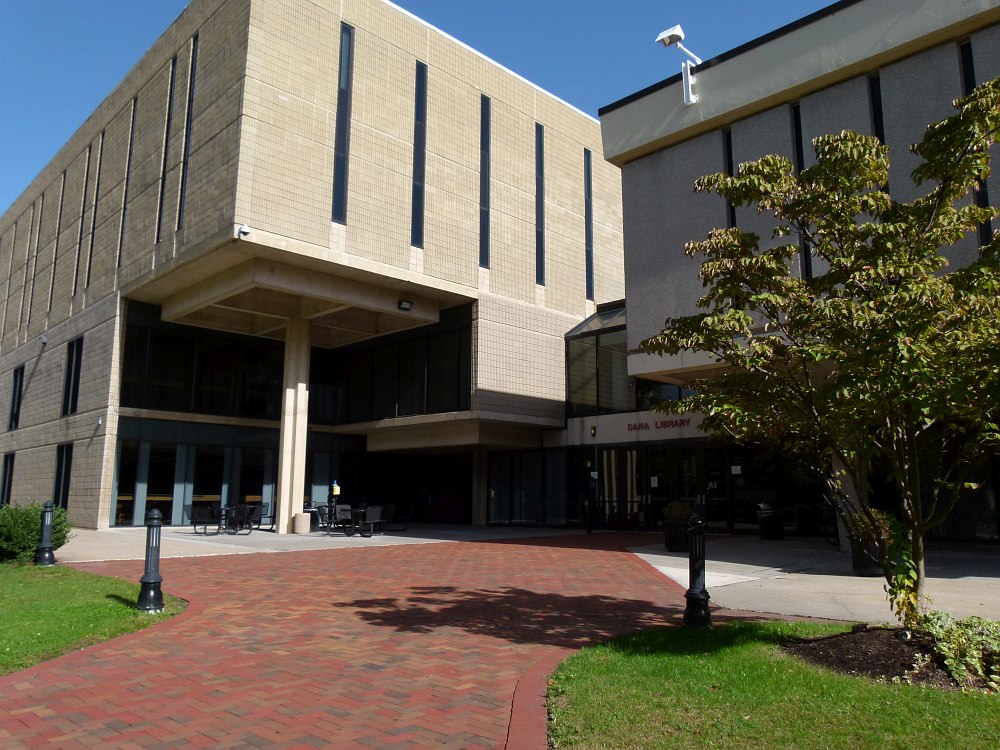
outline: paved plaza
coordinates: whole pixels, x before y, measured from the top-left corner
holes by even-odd
[[[302,535],[201,536],[182,528],[163,530],[163,589],[191,602],[184,614],[143,631],[75,652],[0,679],[0,748],[123,748],[507,748],[545,748],[544,681],[558,662],[581,647],[619,634],[681,622],[687,559],[663,552],[660,535],[455,528],[420,528],[370,539]],[[766,543],[748,537],[709,537],[709,585],[714,602],[728,608],[877,621],[888,619],[879,580],[849,576],[849,556],[808,539]],[[951,597],[953,602],[996,618],[1000,596],[997,578],[1000,550],[982,547],[978,554],[932,550],[929,588]],[[137,581],[142,572],[144,529],[80,532],[57,553],[60,563]],[[765,615],[717,609],[715,620]]]

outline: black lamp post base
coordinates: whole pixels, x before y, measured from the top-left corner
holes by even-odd
[[[52,566],[56,564],[56,560],[52,548],[48,547],[49,548],[38,548],[34,560],[35,566]]]
[[[150,613],[156,613],[161,612],[164,608],[164,603],[161,588],[162,577],[157,580],[145,580],[145,576],[140,580],[141,586],[136,605],[138,610]]]
[[[685,594],[686,606],[683,617],[683,621],[686,626],[694,627],[707,628],[711,626],[711,616],[709,608],[709,603],[710,599],[708,591],[703,589],[699,591],[689,589]]]

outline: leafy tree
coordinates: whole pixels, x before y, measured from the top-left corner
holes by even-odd
[[[744,442],[765,441],[801,458],[825,480],[826,493],[856,534],[877,546],[886,575],[891,604],[902,620],[913,615],[924,582],[924,535],[949,515],[975,466],[997,445],[1000,416],[1000,238],[981,247],[973,261],[960,268],[949,267],[949,248],[993,219],[997,211],[975,199],[990,170],[989,150],[1000,128],[1000,79],[996,79],[956,102],[957,114],[931,126],[912,151],[923,159],[912,178],[928,190],[913,202],[895,202],[887,190],[889,152],[877,139],[848,131],[815,139],[816,164],[798,174],[788,159],[773,155],[740,165],[736,175],[714,174],[698,179],[694,190],[716,192],[736,206],[751,206],[775,218],[774,236],[764,243],[758,235],[735,228],[714,229],[705,240],[687,243],[686,254],[705,258],[699,274],[706,288],[698,314],[668,319],[662,332],[643,342],[644,351],[667,356],[686,351],[710,353],[718,366],[692,385],[695,395],[660,407],[668,411],[701,411],[706,430]],[[874,467],[886,472],[899,504],[899,521],[873,510],[868,479]],[[818,273],[806,279],[797,272],[802,252],[809,252]]]

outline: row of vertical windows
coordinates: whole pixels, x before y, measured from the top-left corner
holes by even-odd
[[[30,323],[30,312],[34,294],[34,283],[38,268],[38,254],[44,210],[44,191],[37,201],[38,231],[34,232],[36,204],[32,204],[26,255],[20,308],[19,325]],[[188,109],[185,130],[177,224],[177,230],[182,229],[189,160],[198,45],[198,35],[192,37],[191,68],[188,86]],[[171,62],[163,151],[161,165],[155,241],[160,242],[162,231],[163,203],[168,155],[167,150],[173,113],[176,64],[176,55]],[[86,150],[83,187],[79,204],[80,220],[76,243],[73,280],[73,295],[78,293],[85,224],[83,218],[87,209],[87,200],[91,185],[91,170],[94,159],[94,143],[89,143]],[[105,132],[102,128],[97,144],[93,196],[90,206],[89,241],[86,251],[86,287],[90,284],[101,180]],[[133,97],[131,104],[129,135],[126,157],[124,185],[120,216],[117,265],[121,265],[136,128],[137,97]],[[65,169],[62,174],[47,309],[51,312],[55,291],[55,283],[63,218],[67,175]],[[26,300],[29,320],[24,320]],[[25,297],[29,276],[32,284]],[[32,254],[32,239],[34,239],[34,250]]]
[[[462,411],[470,408],[472,388],[471,384],[472,306],[465,305],[442,310],[438,323],[331,350],[313,348],[310,367],[309,400],[309,422],[319,424],[341,424],[417,415]]]
[[[354,28],[344,22],[341,27],[336,117],[334,139],[334,165],[332,222],[346,225],[354,55]],[[424,246],[427,106],[428,67],[425,63],[417,61],[415,87],[412,194],[411,207],[411,245],[420,248]],[[491,98],[482,94],[480,113],[479,266],[485,269],[490,268],[490,216]],[[535,129],[536,284],[545,285],[545,246],[544,125],[536,122]],[[591,152],[585,149],[584,156],[586,298],[594,300],[592,169]]]
[[[68,342],[61,414],[64,416],[77,412],[82,361],[83,337]],[[56,476],[53,491],[53,500],[57,506],[67,508],[73,448],[71,442],[57,446]],[[12,371],[11,396],[8,419],[8,430],[19,428],[24,383],[25,366],[21,365]],[[3,458],[2,472],[0,472],[0,505],[8,504],[11,499],[11,493],[14,459],[14,453],[6,453]]]
[[[348,161],[350,138],[351,110],[353,81],[353,60],[354,28],[347,24],[342,24],[341,29],[336,121],[335,126],[334,173],[332,219],[335,223],[346,224]]]
[[[130,301],[127,312],[122,370],[121,405],[129,407],[246,418],[277,419],[280,415],[282,369],[282,350],[280,342],[253,337],[233,335],[166,323],[159,319],[159,308]]]
[[[73,447],[72,443],[57,445],[56,464],[56,469],[52,497],[54,505],[66,509],[68,505]],[[10,452],[3,455],[2,464],[0,471],[0,507],[11,504],[12,497],[12,490],[15,456],[15,452]]]

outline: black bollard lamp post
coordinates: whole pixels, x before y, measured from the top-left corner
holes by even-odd
[[[705,567],[705,520],[695,512],[689,519],[688,533],[689,537],[689,588],[685,594],[686,604],[683,619],[685,626],[706,628],[711,626],[711,615],[709,609],[709,594],[706,588]]]
[[[150,613],[160,613],[164,608],[163,598],[161,589],[162,577],[159,573],[159,565],[162,516],[161,512],[154,508],[147,513],[146,518],[147,535],[145,557],[145,572],[140,579],[141,587],[137,601],[137,608],[142,611]]]
[[[39,546],[37,547],[36,554],[34,561],[37,566],[53,566],[56,562],[53,551],[52,538],[52,532],[54,509],[54,505],[52,500],[48,500],[44,503],[41,515],[41,534]]]

